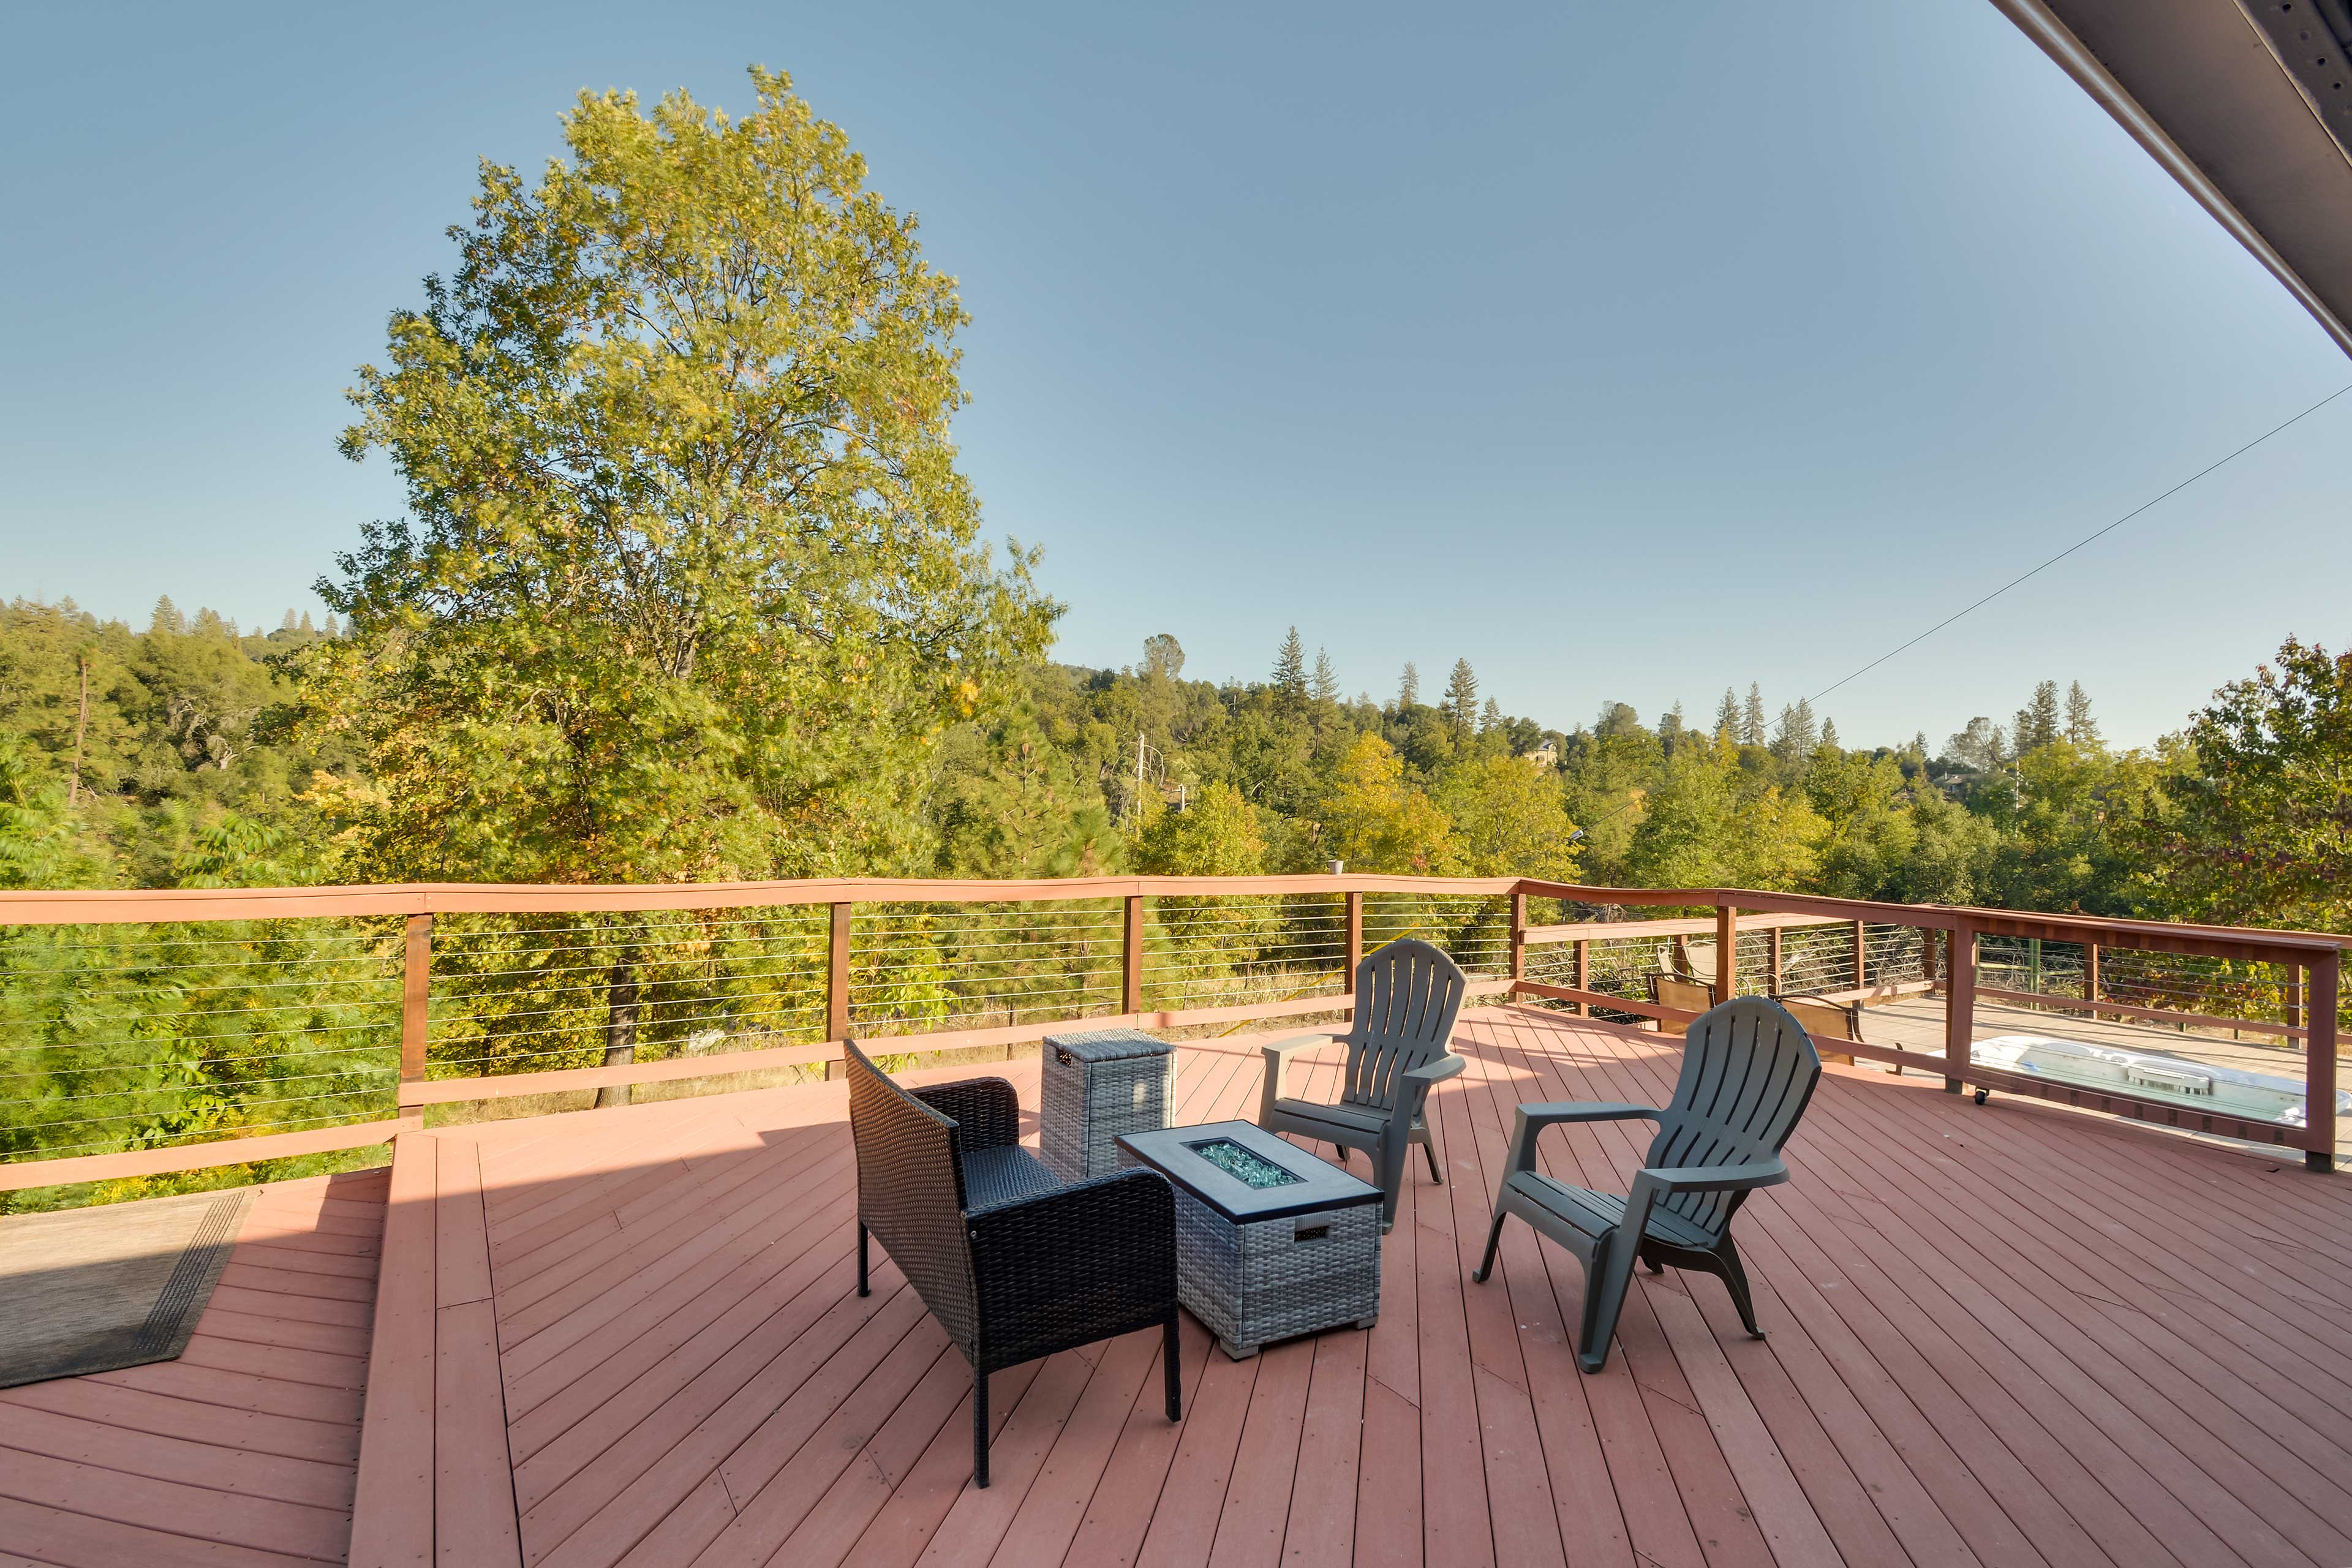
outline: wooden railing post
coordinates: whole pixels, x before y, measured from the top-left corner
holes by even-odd
[[[1526,980],[1527,918],[1527,895],[1516,891],[1511,896],[1510,928],[1510,975],[1515,982]]]
[[[1769,934],[1769,977],[1770,993],[1777,997],[1784,989],[1784,950],[1783,929],[1777,924],[1770,928]]]
[[[2341,952],[2331,951],[2316,958],[2309,966],[2306,996],[2306,1128],[2315,1147],[2306,1151],[2306,1167],[2324,1173],[2335,1170],[2337,1080],[2337,1016]]]
[[[1717,1004],[1738,995],[1738,977],[1737,910],[1727,902],[1718,905],[1717,910],[1717,978],[1715,994]]]
[[[1363,893],[1351,889],[1345,894],[1345,967],[1344,990],[1347,994],[1354,995],[1357,969],[1363,956]]]
[[[1860,989],[1868,985],[1867,968],[1867,923],[1860,919],[1853,922],[1852,942],[1855,988]]]
[[[853,904],[845,902],[832,903],[828,949],[827,1015],[827,1038],[835,1041],[846,1040],[852,1032],[849,987]]]
[[[1590,942],[1583,939],[1573,942],[1574,961],[1574,988],[1582,991],[1589,991],[1591,987],[1590,959]],[[1590,1017],[1591,1011],[1590,1003],[1579,1002],[1574,1005],[1576,1016]]]
[[[1139,1016],[1142,1010],[1144,899],[1139,896],[1128,896],[1124,901],[1124,937],[1121,974],[1121,1013]]]
[[[1948,967],[1945,1092],[1960,1094],[1972,1054],[1973,1014],[1976,988],[1976,932],[1962,921],[1952,929]]]
[[[422,912],[406,917],[399,1080],[403,1085],[422,1082],[425,1078],[429,1034],[429,1014],[433,914]]]
[[[2084,1001],[2095,1002],[2100,1000],[2100,946],[2096,943],[2085,944]]]

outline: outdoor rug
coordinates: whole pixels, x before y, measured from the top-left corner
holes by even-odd
[[[245,1188],[0,1218],[0,1388],[173,1359],[182,1353],[229,1257],[254,1191]]]

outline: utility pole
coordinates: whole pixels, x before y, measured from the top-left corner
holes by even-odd
[[[88,710],[89,653],[85,647],[78,652],[79,693],[68,799],[69,807],[78,804],[80,769],[84,748]]]

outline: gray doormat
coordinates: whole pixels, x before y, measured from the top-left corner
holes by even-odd
[[[173,1359],[184,1352],[236,1241],[255,1189],[241,1189],[0,1218],[0,1388]]]

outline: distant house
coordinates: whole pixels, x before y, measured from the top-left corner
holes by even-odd
[[[1540,771],[1549,770],[1556,766],[1559,760],[1559,749],[1557,741],[1547,739],[1539,745],[1523,755]]]

